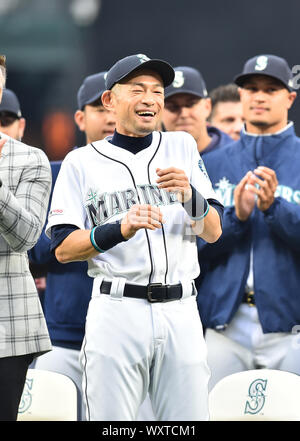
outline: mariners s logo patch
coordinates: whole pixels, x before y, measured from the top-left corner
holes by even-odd
[[[184,76],[182,71],[176,71],[175,73],[175,77],[173,82],[172,85],[175,88],[179,88],[183,86],[184,82],[185,81]]]
[[[262,409],[264,407],[265,401],[265,393],[267,385],[267,380],[260,379],[256,379],[250,384],[248,392],[249,396],[249,398],[246,403],[244,413],[255,414],[259,413]]]
[[[33,379],[27,378],[25,384],[21,399],[19,406],[18,413],[24,413],[30,408],[32,401],[32,396],[31,392],[33,385]]]
[[[143,63],[149,61],[150,59],[149,57],[143,54],[138,54],[137,56],[139,59],[141,63]]]
[[[266,56],[259,56],[256,61],[255,70],[260,71],[265,70],[267,66],[268,62],[268,57]]]

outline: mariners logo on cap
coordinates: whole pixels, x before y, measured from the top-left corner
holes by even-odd
[[[138,54],[137,56],[139,59],[141,63],[142,63],[146,62],[150,60],[150,58],[143,54]]]
[[[175,71],[175,77],[173,82],[172,85],[175,88],[179,88],[183,86],[184,82],[184,76],[182,71]]]
[[[268,62],[268,57],[266,56],[259,56],[256,61],[255,70],[260,71],[265,70],[267,66]]]

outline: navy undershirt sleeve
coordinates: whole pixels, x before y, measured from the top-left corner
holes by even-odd
[[[218,213],[219,214],[221,226],[222,226],[223,216],[224,210],[224,206],[218,201],[214,199],[207,199],[208,202],[210,206],[214,207]]]
[[[109,223],[95,228],[95,234],[94,238],[98,246],[101,247],[101,251],[103,252],[111,248],[117,244],[125,240],[121,233],[120,227],[120,222],[116,222],[114,223]],[[50,249],[52,253],[58,245],[70,234],[75,230],[79,229],[77,226],[68,224],[62,224],[51,227],[51,242]]]
[[[59,224],[61,225],[56,225],[51,227],[51,240],[50,251],[53,252],[58,245],[71,233],[76,230],[79,229],[77,226],[69,224]]]

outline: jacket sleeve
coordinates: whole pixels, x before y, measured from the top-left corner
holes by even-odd
[[[28,251],[28,256],[30,261],[34,264],[47,264],[55,262],[57,262],[57,261],[53,252],[52,254],[50,250],[51,240],[46,236],[44,228],[40,236],[40,237],[34,247]]]
[[[300,206],[287,201],[281,197],[276,197],[274,202],[270,208],[264,212],[265,220],[268,225],[273,233],[281,239],[290,247],[294,250],[300,252]]]
[[[197,239],[198,255],[201,263],[204,259],[210,259],[214,258],[231,251],[234,243],[238,240],[245,234],[249,231],[250,225],[250,218],[245,222],[240,221],[235,214],[235,210],[234,206],[224,208],[222,230],[222,234],[220,238],[216,242],[211,244],[207,243],[201,239]]]
[[[0,232],[3,238],[14,251],[21,252],[27,251],[35,245],[40,235],[45,222],[51,188],[51,171],[48,159],[43,151],[35,148],[30,155],[29,160],[25,165],[22,172],[20,180],[14,193],[3,183],[0,189]]]

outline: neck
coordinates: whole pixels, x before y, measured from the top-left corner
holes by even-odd
[[[207,148],[210,143],[212,139],[207,132],[206,128],[203,130],[201,130],[200,134],[196,141],[199,153],[200,153]]]
[[[109,142],[113,143],[112,144],[130,151],[135,154],[136,153],[150,146],[152,142],[152,133],[149,134],[143,137],[134,137],[118,133],[116,130],[111,140]]]
[[[269,124],[260,124],[248,121],[246,122],[245,126],[245,130],[249,133],[259,135],[274,134],[280,131],[286,127],[288,123],[288,122],[287,118],[286,120],[275,123],[271,125]]]

